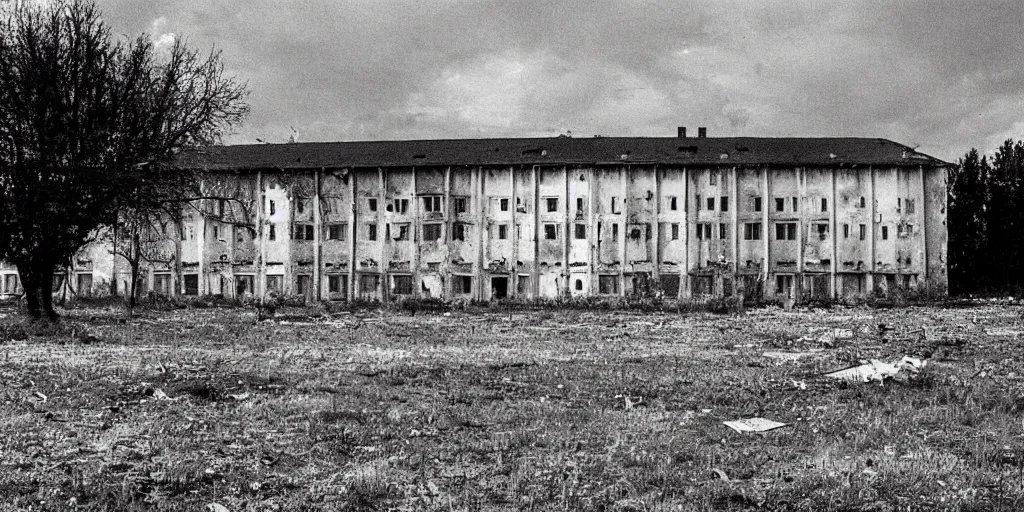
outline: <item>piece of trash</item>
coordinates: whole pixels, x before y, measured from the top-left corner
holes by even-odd
[[[838,340],[845,339],[849,339],[853,338],[854,334],[853,329],[848,329],[836,328],[834,331],[834,339]]]
[[[783,362],[790,361],[796,361],[804,357],[808,357],[818,355],[822,355],[825,349],[812,349],[808,351],[798,352],[788,352],[772,351],[764,352],[763,356],[771,359],[775,359]]]
[[[774,421],[759,417],[740,420],[722,422],[723,424],[739,433],[750,432],[765,432],[787,426],[787,424]]]
[[[807,389],[807,385],[805,381],[803,380],[798,381],[794,380],[792,381],[795,387],[800,390],[805,390]]]
[[[244,392],[246,393],[236,394],[229,394],[228,397],[238,401],[243,401],[249,398],[250,397],[250,393],[248,392]]]
[[[871,360],[867,363],[825,374],[826,377],[842,380],[853,383],[865,383],[877,380],[882,386],[886,378],[893,378],[903,370],[913,373],[919,373],[920,369],[926,365],[927,361],[905,355],[901,360],[895,363],[887,363],[877,360]]]
[[[158,388],[156,388],[153,393],[153,395],[154,399],[159,400],[170,400],[170,398],[162,389]]]
[[[34,393],[35,396],[39,398],[42,403],[46,403],[48,400],[48,396],[38,391]]]
[[[214,502],[214,503],[207,504],[205,508],[207,512],[231,512],[224,506],[219,504]]]
[[[725,481],[729,481],[729,479],[726,473],[720,469],[716,468],[712,468],[712,471],[720,480]]]

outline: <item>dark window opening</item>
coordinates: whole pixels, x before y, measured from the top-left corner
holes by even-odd
[[[376,212],[377,210],[377,199],[375,198],[369,198],[368,201],[368,209],[371,211]]]
[[[579,240],[586,239],[586,225],[581,223],[575,223],[575,239]]]
[[[492,299],[505,299],[508,295],[508,277],[492,277],[491,282],[491,295]]]
[[[462,223],[454,223],[452,226],[452,240],[465,240],[465,231],[466,225]]]
[[[436,223],[432,223],[428,224],[424,224],[422,230],[423,228],[423,240],[428,242],[441,240],[442,236],[442,224]]]
[[[583,289],[583,281],[580,279],[576,279],[575,284],[575,290],[580,291],[584,290]]]
[[[272,241],[277,239],[276,238],[276,227],[274,224],[270,224],[269,227],[268,239]]]
[[[673,196],[671,197],[670,198],[670,210],[675,211],[678,209],[677,198],[678,197]]]
[[[396,295],[412,295],[413,291],[413,283],[412,276],[408,275],[394,275],[392,278],[392,293]]]
[[[722,196],[720,199],[720,210],[723,212],[727,212],[729,209],[729,197],[727,196]]]
[[[503,198],[499,200],[499,209],[504,212],[509,210],[509,199],[505,198]]]
[[[775,198],[775,211],[778,212],[783,212],[784,210],[784,199],[782,198]]]
[[[558,198],[547,198],[546,202],[547,212],[558,212]]]
[[[888,226],[882,226],[881,229],[881,236],[882,240],[887,240],[888,238]]]
[[[864,224],[860,224],[859,227],[859,239],[862,241],[866,239],[866,225]]]
[[[762,210],[762,198],[759,196],[753,198],[753,211],[756,212],[761,212]]]
[[[544,227],[545,239],[552,240],[557,239],[557,232],[555,224],[545,224]]]
[[[671,226],[671,239],[674,240],[678,240],[679,238],[679,224],[674,222]]]
[[[604,295],[619,294],[619,280],[617,275],[600,275],[598,279],[599,281],[599,293]]]
[[[467,212],[467,198],[463,197],[454,198],[454,209],[456,214],[465,213]]]
[[[744,240],[761,240],[761,223],[744,223]]]
[[[377,224],[368,224],[367,227],[367,239],[370,241],[377,241]]]
[[[498,227],[498,239],[503,240],[508,238],[508,224],[499,224]]]
[[[707,210],[710,211],[714,211],[715,209],[715,198],[711,197],[707,197]]]
[[[276,212],[276,204],[274,200],[270,200],[269,203],[269,214],[273,216]]]

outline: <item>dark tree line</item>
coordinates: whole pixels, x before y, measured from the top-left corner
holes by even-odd
[[[226,75],[218,53],[202,55],[178,41],[165,50],[158,49],[146,34],[130,41],[115,40],[91,0],[54,0],[50,2],[0,2],[0,258],[18,266],[30,316],[55,318],[51,292],[54,270],[68,266],[75,254],[104,230],[130,219],[149,216],[154,212],[175,212],[197,192],[197,179],[166,164],[182,149],[219,142],[222,131],[239,124],[247,112],[245,85]]]
[[[1007,140],[991,155],[980,155],[976,148],[968,152],[950,172],[948,183],[948,265],[950,289],[951,294],[974,294],[1007,293],[1019,295],[1024,288],[1024,141]]]

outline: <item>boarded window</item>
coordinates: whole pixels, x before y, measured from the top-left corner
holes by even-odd
[[[328,226],[328,240],[346,240],[348,228],[347,223],[334,223],[329,225]]]
[[[375,293],[378,291],[380,280],[380,275],[368,274],[359,276],[359,288],[361,293]]]
[[[472,277],[464,275],[456,275],[452,277],[452,293],[458,295],[463,295],[472,293]]]
[[[392,278],[392,293],[398,295],[411,295],[413,292],[413,283],[412,276],[408,275],[394,275]]]

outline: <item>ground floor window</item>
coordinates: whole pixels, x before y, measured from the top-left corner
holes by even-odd
[[[239,298],[254,293],[254,275],[235,275],[235,296]]]
[[[375,274],[367,274],[359,276],[359,287],[360,293],[369,294],[378,292],[380,281],[380,276]]]
[[[529,296],[530,292],[530,277],[523,275],[518,276],[517,290],[517,294],[521,296]]]
[[[296,294],[305,296],[312,292],[311,280],[311,276],[307,275],[298,275],[296,278]]]
[[[792,275],[776,275],[776,281],[775,294],[789,298],[793,298],[794,293],[793,286],[794,280]]]
[[[619,294],[619,277],[616,275],[600,275],[598,278],[599,292],[600,294],[609,295]]]
[[[412,295],[413,291],[413,281],[411,275],[394,275],[392,278],[392,293],[396,295]]]
[[[456,275],[452,277],[452,293],[455,295],[463,295],[472,293],[472,277],[464,275]]]
[[[347,276],[338,274],[339,275],[328,275],[328,293],[336,295],[341,295],[344,297],[347,293],[348,288],[347,281]]]
[[[283,275],[267,275],[266,278],[266,293],[275,293],[280,294],[283,290]]]
[[[713,294],[714,290],[714,283],[713,276],[701,275],[693,276],[691,288],[694,296],[709,296]]]
[[[186,274],[184,277],[184,291],[185,295],[190,295],[194,296],[199,294],[199,278],[198,274]]]
[[[680,287],[681,279],[679,275],[673,274],[668,274],[660,276],[660,283],[664,296],[671,298],[678,296]]]
[[[808,298],[815,299],[826,299],[831,297],[831,290],[830,275],[820,274],[804,275],[804,292]]]
[[[8,274],[4,276],[2,292],[6,294],[14,294],[19,292],[18,274]],[[55,275],[55,280],[57,277]]]

